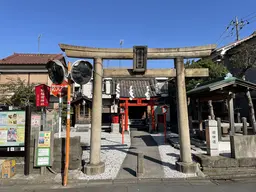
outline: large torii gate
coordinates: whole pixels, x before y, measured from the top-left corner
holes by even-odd
[[[79,58],[94,59],[94,70],[93,77],[94,75],[93,87],[92,120],[90,150],[90,163],[85,168],[86,174],[98,174],[104,172],[105,168],[105,163],[100,161],[101,141],[101,126],[102,104],[102,77],[157,77],[161,76],[168,77],[176,77],[177,93],[177,111],[180,145],[180,162],[176,163],[178,170],[185,173],[195,173],[197,169],[197,165],[192,160],[191,155],[191,151],[189,129],[186,92],[185,81],[185,77],[205,77],[209,75],[208,69],[185,69],[184,64],[184,58],[200,58],[209,56],[216,47],[216,45],[197,46],[193,47],[175,48],[147,48],[147,59],[174,59],[175,69],[147,69],[144,74],[138,75],[133,73],[132,69],[103,69],[103,59],[118,59],[127,60],[125,59],[133,60],[133,48],[124,49],[112,48],[96,48],[59,44],[60,48],[65,52],[68,57]]]

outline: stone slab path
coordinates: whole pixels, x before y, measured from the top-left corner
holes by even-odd
[[[141,178],[164,178],[164,170],[163,170],[161,158],[159,152],[157,143],[155,141],[149,133],[142,131],[132,130],[130,134],[131,136],[131,145],[126,157],[121,167],[116,179],[126,179],[135,178],[136,176],[137,158],[137,153],[141,151],[144,155],[144,162],[145,170],[144,174]]]

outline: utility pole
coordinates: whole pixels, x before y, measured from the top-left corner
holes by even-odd
[[[38,39],[38,54],[40,54],[40,41],[42,34],[39,34]]]
[[[239,41],[239,26],[238,17],[236,16],[235,26],[236,28],[236,40]]]
[[[239,22],[237,15],[234,22],[234,20],[231,21],[230,25],[234,26],[233,27],[231,30],[231,33],[235,28],[236,32],[236,41],[239,41],[240,39],[240,30],[243,29],[244,26],[250,23],[248,22],[250,21],[246,20],[241,19]]]
[[[120,42],[120,47],[122,50],[122,46],[124,42],[125,41],[121,39]],[[119,60],[119,69],[121,66],[121,60]]]

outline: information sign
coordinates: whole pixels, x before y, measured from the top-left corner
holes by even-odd
[[[25,111],[0,111],[0,146],[24,146],[25,128]]]
[[[52,144],[52,135],[50,131],[40,131],[37,139],[36,154],[36,165],[34,166],[40,167],[44,167],[51,166],[52,156],[52,152],[51,148]]]

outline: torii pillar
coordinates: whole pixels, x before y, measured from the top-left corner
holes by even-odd
[[[94,58],[93,82],[93,88],[92,109],[92,124],[90,131],[91,131],[90,144],[90,160],[89,164],[84,167],[84,172],[88,175],[96,175],[104,172],[105,170],[105,163],[100,161],[101,145],[101,140],[102,118],[102,88],[103,66],[103,62],[102,58]]]
[[[180,152],[180,162],[176,162],[176,166],[179,171],[185,173],[196,173],[197,169],[197,164],[192,162],[191,151],[190,139],[189,126],[188,116],[187,99],[186,91],[185,76],[185,71],[184,60],[182,57],[174,58],[174,62],[176,70],[176,89],[177,111],[177,116],[179,132]]]
[[[196,173],[197,169],[197,165],[193,162],[191,157],[190,140],[188,118],[188,113],[185,81],[185,77],[207,77],[209,73],[208,69],[187,69],[185,70],[183,57],[186,58],[200,58],[209,56],[216,47],[216,45],[210,45],[193,47],[177,48],[154,48],[148,49],[147,59],[175,59],[175,69],[147,69],[143,75],[134,74],[131,69],[102,69],[102,59],[133,59],[133,49],[98,48],[94,48],[61,44],[60,43],[60,48],[64,51],[68,57],[94,59],[93,106],[91,136],[91,144],[90,163],[85,168],[85,173],[90,174],[98,174],[104,172],[105,165],[100,161],[101,123],[101,115],[102,110],[101,107],[102,103],[101,98],[102,93],[101,88],[102,80],[102,76],[107,77],[157,77],[161,76],[168,77],[176,77],[177,91],[177,101],[178,121],[180,144],[180,162],[176,162],[177,169],[184,173]]]

